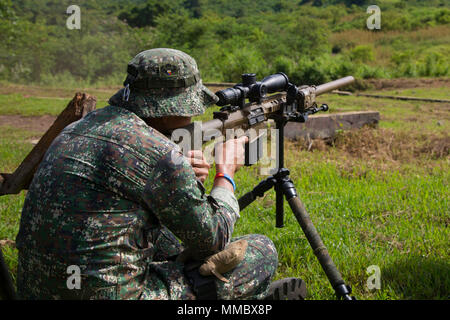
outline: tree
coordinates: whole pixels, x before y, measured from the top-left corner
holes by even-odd
[[[118,15],[119,19],[124,20],[131,26],[133,27],[156,26],[156,19],[160,16],[171,13],[177,12],[181,7],[179,1],[169,0],[149,0],[143,5],[132,7],[130,11],[125,11]]]

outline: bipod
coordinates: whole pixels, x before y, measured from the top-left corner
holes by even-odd
[[[273,187],[276,193],[276,227],[280,228],[284,226],[284,199],[285,197],[293,213],[301,227],[313,251],[339,299],[348,300],[357,300],[351,294],[351,287],[346,285],[341,275],[329,254],[327,249],[322,241],[320,236],[312,222],[310,217],[298,196],[295,186],[289,175],[290,173],[288,169],[284,167],[284,126],[287,122],[285,117],[276,119],[278,134],[278,148],[277,152],[278,164],[278,171],[273,175],[262,181],[251,191],[247,193],[238,200],[241,211],[242,210]],[[325,110],[324,106],[320,109]]]

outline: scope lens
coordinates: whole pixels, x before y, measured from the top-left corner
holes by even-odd
[[[229,104],[232,105],[237,105],[239,100],[240,94],[241,94],[239,90],[233,88],[229,88],[227,89],[221,90],[217,92],[216,93],[217,96],[220,100],[215,104],[219,106],[224,106]]]
[[[283,73],[277,73],[264,78],[261,82],[266,88],[267,92],[270,93],[278,92],[286,89],[289,82],[288,77]]]

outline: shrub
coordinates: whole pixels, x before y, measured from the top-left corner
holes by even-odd
[[[353,48],[350,52],[350,59],[355,62],[365,62],[374,61],[374,51],[373,46],[369,45],[360,45]]]
[[[235,50],[225,53],[225,58],[221,67],[224,79],[222,80],[229,82],[240,82],[242,73],[256,73],[260,77],[267,74],[268,67],[266,62],[259,51],[250,47],[243,47]]]
[[[449,74],[449,64],[448,60],[442,54],[435,52],[430,52],[423,57],[419,62],[418,73],[421,76],[445,76]]]

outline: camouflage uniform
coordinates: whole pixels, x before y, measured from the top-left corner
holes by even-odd
[[[169,115],[192,115],[204,112],[204,106],[213,102],[214,96],[203,86],[199,77],[184,87],[140,89],[138,81],[162,72],[167,76],[160,84],[175,74],[176,79],[189,79],[189,74],[199,74],[194,60],[181,52],[167,49],[153,49],[139,54],[129,65],[129,76],[125,82],[127,86],[110,99],[110,106],[92,112],[82,119],[66,127],[50,146],[33,179],[25,200],[17,242],[19,253],[17,283],[19,296],[25,299],[196,299],[195,295],[183,271],[184,265],[173,259],[186,247],[193,248],[199,256],[205,257],[224,248],[229,242],[245,237],[249,244],[243,261],[234,269],[224,275],[230,282],[215,281],[219,299],[258,299],[264,297],[277,264],[277,254],[272,242],[266,236],[252,235],[232,239],[233,227],[239,216],[239,208],[234,194],[225,188],[215,187],[208,196],[196,177],[190,164],[181,154],[179,147],[162,134],[147,125],[143,118]],[[81,276],[80,288],[68,289],[73,275],[67,269],[73,265],[79,267]],[[165,59],[170,54],[179,56],[169,62]]]

